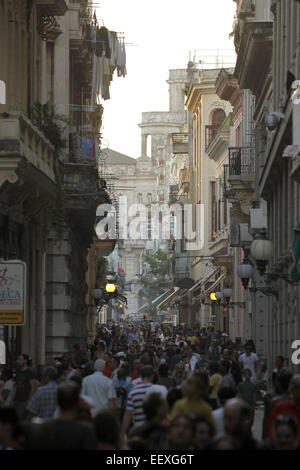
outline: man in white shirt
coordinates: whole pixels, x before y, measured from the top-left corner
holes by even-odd
[[[239,362],[242,369],[242,370],[249,369],[251,370],[251,380],[252,382],[256,382],[259,363],[259,361],[258,357],[255,353],[251,352],[251,346],[247,345],[245,349],[245,353],[241,354],[239,358]]]
[[[116,397],[116,393],[111,379],[107,378],[103,374],[106,364],[102,359],[97,359],[99,360],[95,361],[94,368],[95,372],[91,375],[84,378],[82,384],[82,393],[93,399],[95,406],[91,411],[92,417],[94,417],[100,410],[106,406],[114,407],[114,401]]]

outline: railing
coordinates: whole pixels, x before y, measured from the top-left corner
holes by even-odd
[[[255,13],[255,6],[256,0],[241,0],[240,3],[238,13],[239,16],[245,16],[254,15]]]
[[[229,175],[229,164],[225,164],[223,167],[223,195],[225,196],[229,194],[231,189],[230,185],[228,181]]]
[[[21,155],[25,157],[27,161],[46,175],[53,181],[55,180],[54,167],[55,156],[54,147],[39,129],[32,124],[31,120],[26,117],[23,113],[13,112],[0,114],[0,151],[3,156],[10,156]]]
[[[174,154],[184,154],[188,153],[189,149],[189,135],[186,133],[173,133],[172,136],[172,142],[173,146],[172,150]]]
[[[205,149],[207,149],[210,144],[213,140],[217,134],[217,132],[221,124],[220,122],[220,124],[206,125],[205,128]]]
[[[175,143],[188,143],[189,140],[188,139],[189,136],[188,133],[173,133],[172,136],[172,142]]]
[[[254,147],[229,147],[229,176],[247,176],[254,175],[255,166],[254,155]]]

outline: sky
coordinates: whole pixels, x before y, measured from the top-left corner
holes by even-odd
[[[216,58],[207,56],[216,54],[216,50],[220,49],[220,56],[229,55],[231,63],[234,53],[233,40],[228,38],[232,30],[236,4],[233,0],[94,0],[98,19],[103,21],[105,26],[112,31],[124,32],[125,36],[127,60],[127,74],[125,78],[115,75],[110,90],[111,99],[104,101],[104,113],[102,133],[104,145],[108,145],[112,149],[135,158],[140,157],[140,129],[137,124],[141,122],[142,111],[167,111],[169,102],[167,78],[169,69],[186,68],[189,60],[189,53],[198,50],[197,56],[208,64],[214,62]]]

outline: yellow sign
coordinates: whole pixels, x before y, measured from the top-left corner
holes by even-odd
[[[26,296],[26,265],[24,262],[16,260],[1,262],[0,265],[0,325],[23,325],[25,322]]]

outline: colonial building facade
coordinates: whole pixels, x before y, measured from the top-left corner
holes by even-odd
[[[13,0],[0,2],[0,176],[0,257],[5,260],[20,259],[27,264],[27,295],[26,320],[23,326],[6,326],[1,330],[8,348],[8,360],[12,361],[19,352],[30,354],[36,364],[42,364],[70,350],[74,343],[87,344],[87,306],[85,296],[88,290],[85,275],[88,268],[86,258],[95,233],[94,228],[97,205],[110,200],[99,178],[97,154],[96,150],[101,124],[102,106],[91,99],[93,63],[94,51],[90,44],[90,31],[97,28],[97,21],[93,21],[86,2],[68,2],[64,0],[34,1],[29,2]],[[80,136],[79,145],[74,145],[74,134]],[[92,144],[93,149],[87,151],[87,144]]]

